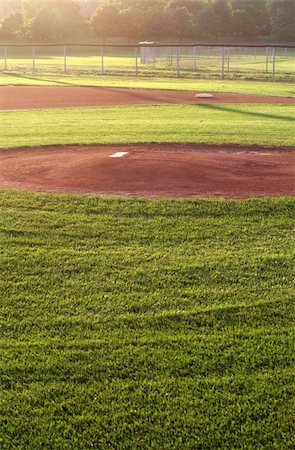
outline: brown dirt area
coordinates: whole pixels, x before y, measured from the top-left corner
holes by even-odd
[[[272,104],[276,103],[295,104],[295,98],[269,96],[263,95],[255,95],[220,93],[213,93],[214,98],[208,99],[202,99],[194,97],[198,92],[175,91],[165,90],[147,90],[120,88],[80,87],[52,87],[46,86],[42,87],[10,86],[0,86],[0,110],[32,109],[53,108],[103,106],[107,106],[139,104],[182,104],[223,103],[263,103]]]
[[[289,149],[278,149],[231,146],[188,145],[168,144],[164,145],[101,146],[77,146],[8,150],[0,152],[0,188],[40,192],[135,196],[154,198],[223,197],[231,198],[295,196],[295,152]],[[195,97],[197,92],[189,92],[86,87],[7,87],[0,87],[0,110],[76,107],[138,104],[225,103],[275,103],[294,104],[294,98],[216,93],[212,99],[200,99]],[[128,152],[122,158],[110,158],[115,152]]]
[[[136,196],[151,198],[165,198],[218,197],[231,198],[295,196],[295,152],[285,149],[256,148],[252,147],[165,144],[167,145],[99,146],[78,146],[9,150],[0,152],[0,188],[40,192],[65,193],[80,193],[84,194]],[[110,158],[117,152],[128,152],[124,157]]]

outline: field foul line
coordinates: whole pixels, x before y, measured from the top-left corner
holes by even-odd
[[[125,156],[128,152],[117,152],[109,156],[111,158],[117,158]]]

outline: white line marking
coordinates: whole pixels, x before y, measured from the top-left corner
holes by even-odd
[[[125,156],[128,152],[116,152],[116,153],[109,156],[109,157],[113,158],[117,158]]]

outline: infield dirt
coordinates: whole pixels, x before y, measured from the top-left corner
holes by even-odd
[[[287,104],[295,104],[294,98],[259,95],[215,93],[213,98],[196,98],[195,96],[198,92],[194,92],[162,90],[148,90],[116,88],[76,87],[50,87],[46,86],[42,87],[8,86],[0,86],[0,110],[32,109],[99,106],[131,105],[140,104],[182,104],[225,103],[251,103],[278,104],[282,103]]]
[[[0,153],[0,188],[40,192],[135,196],[154,198],[220,197],[231,198],[295,196],[295,152],[290,149],[186,144],[168,144],[163,145],[99,146],[76,146],[7,150]],[[211,99],[196,98],[193,92],[84,87],[9,87],[0,87],[0,110],[6,110],[94,106],[105,105],[207,103],[275,103],[294,104],[294,98],[218,93]],[[115,152],[128,152],[121,158],[109,158]]]
[[[0,188],[40,192],[94,194],[113,196],[117,195],[153,198],[221,197],[231,198],[295,196],[295,152],[285,150],[223,146],[185,145],[167,145],[105,146],[45,148],[9,150],[0,153],[1,172],[0,177]],[[122,158],[109,158],[115,152],[128,152]]]

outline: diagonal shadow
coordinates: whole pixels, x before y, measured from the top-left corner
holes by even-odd
[[[43,81],[53,83],[51,86],[53,87],[59,85],[63,85],[75,87],[79,88],[100,89],[98,90],[117,89],[127,89],[129,88],[120,87],[92,85],[80,85],[76,83],[57,80],[54,78],[50,79],[42,77],[42,78],[36,76],[20,74],[4,74],[13,77],[17,76],[19,78],[27,79],[31,80],[35,80],[43,82]],[[34,86],[40,87],[39,85],[31,85]],[[62,75],[56,75],[59,76],[64,76]]]
[[[76,85],[70,82],[61,81],[53,79],[41,78],[36,76],[20,74],[6,74],[7,76],[16,77],[23,79],[35,80],[43,82],[45,81],[52,83],[54,83],[54,85],[58,85],[57,84],[61,85],[76,86]]]
[[[233,112],[238,114],[257,117],[261,118],[261,117],[269,119],[276,119],[285,121],[294,122],[295,120],[294,114],[293,116],[282,116],[274,114],[270,114],[262,113],[255,111],[249,111],[241,110],[222,105],[213,104],[207,105],[203,104],[199,104],[195,106],[206,109],[215,110],[229,112]],[[269,105],[270,107],[273,105]]]

